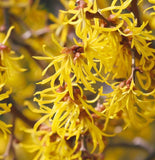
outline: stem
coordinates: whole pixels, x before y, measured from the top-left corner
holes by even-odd
[[[132,61],[131,68],[132,68],[130,77],[128,79],[126,82],[126,84],[130,85],[130,84],[133,78],[134,84],[135,82],[135,73],[136,69],[135,64],[135,54],[134,49],[131,49]]]
[[[132,64],[131,68],[132,66],[132,70],[131,77],[132,77],[134,82],[135,82],[135,54],[134,49],[131,50],[132,58]]]
[[[94,155],[91,155],[85,146],[85,142],[86,144],[84,135],[81,135],[81,146],[80,150],[82,151],[82,158],[85,159],[89,158],[90,159],[94,159],[93,156]]]
[[[14,116],[19,118],[28,125],[32,128],[34,125],[35,123],[36,122],[29,119],[21,112],[20,112],[18,108],[22,108],[20,107],[18,107],[18,106],[11,96],[9,98],[10,102],[11,100],[12,105],[11,112]]]
[[[23,29],[28,30],[30,30],[30,28],[21,18],[16,15],[15,15],[12,13],[10,13],[10,16],[11,20],[16,22],[20,25],[21,25]]]
[[[13,105],[11,111],[12,114],[19,118],[28,125],[32,128],[34,125],[35,123],[36,122],[29,119],[24,115],[23,114],[23,113],[18,110],[15,106],[16,105]]]
[[[31,36],[36,36],[34,37],[38,36],[37,37],[40,36],[44,35],[50,31],[48,27],[48,26],[35,31],[27,30],[22,36],[23,39],[27,39],[33,37]]]
[[[84,135],[81,135],[81,146],[80,150],[83,152],[87,151],[86,150],[85,146],[85,142]]]
[[[136,18],[138,23],[137,24],[138,27],[141,26],[142,23],[141,22],[139,11],[138,7],[137,3],[138,5],[138,1],[136,0],[132,0],[131,5],[131,10],[134,14],[134,15]]]
[[[5,31],[7,32],[10,26],[9,15],[9,8],[4,8],[3,11],[4,17],[4,21]]]
[[[38,56],[43,54],[37,51],[30,45],[25,42],[23,38],[16,33],[14,32],[16,31],[12,32],[12,33],[10,37],[14,45],[19,45],[20,47],[24,47],[30,54],[32,57],[34,56]],[[37,64],[43,69],[45,68],[44,64],[42,62],[35,59],[34,59]]]
[[[109,21],[102,15],[98,12],[96,13],[91,13],[87,11],[86,14],[87,19],[96,18],[102,19],[106,24],[107,26],[105,27],[109,27],[112,26],[112,23]]]

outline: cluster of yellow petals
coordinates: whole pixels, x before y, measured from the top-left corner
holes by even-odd
[[[96,81],[103,81],[104,77],[100,74],[101,68],[102,70],[102,64],[99,70],[97,67],[97,61],[96,63],[93,59],[94,55],[93,56],[94,51],[90,52],[83,49],[84,47],[83,45],[79,44],[79,46],[75,45],[70,48],[65,47],[63,48],[54,40],[55,42],[58,46],[59,54],[58,56],[54,56],[50,53],[46,52],[45,47],[44,45],[44,53],[48,56],[46,57],[35,57],[36,59],[43,60],[49,60],[51,61],[48,66],[44,69],[43,74],[44,76],[47,71],[47,70],[53,66],[54,66],[55,72],[53,75],[44,80],[40,82],[40,84],[44,84],[50,81],[51,87],[55,87],[54,86],[58,77],[61,87],[65,81],[66,84],[67,82],[67,87],[68,87],[71,98],[74,99],[73,96],[72,83],[74,82],[78,84],[83,84],[86,88],[86,89],[92,91],[90,92],[95,92],[91,85],[92,83],[96,83]],[[97,73],[93,73],[92,71],[93,70]],[[87,54],[90,53],[89,55]]]
[[[2,115],[6,113],[10,112],[10,109],[12,105],[10,104],[5,103],[7,102],[2,102],[5,101],[8,97],[9,99],[9,96],[11,92],[11,90],[6,91],[4,88],[4,87],[6,83],[7,74],[6,76],[7,68],[5,64],[5,55],[9,53],[9,49],[5,44],[10,34],[12,29],[14,28],[12,27],[11,27],[8,32],[6,36],[5,35],[5,38],[3,34],[0,35],[1,36],[0,39],[1,43],[0,44],[0,115]],[[13,126],[12,125],[8,125],[2,121],[0,119],[0,130],[4,133],[5,139],[7,135],[9,132],[10,134],[9,127]]]
[[[23,69],[18,65],[20,64],[14,63],[14,62],[23,58],[23,56],[17,57],[16,57],[14,52],[10,50],[10,49],[7,45],[7,41],[14,27],[10,27],[10,28],[5,36],[3,33],[1,33],[0,38],[1,43],[0,44],[0,115],[2,115],[6,113],[10,112],[12,104],[9,103],[9,104],[6,103],[6,99],[9,98],[10,93],[11,94],[12,90],[10,87],[9,90],[7,84],[11,77],[12,73],[12,69],[14,69],[17,71],[25,71],[25,69]],[[8,128],[12,126],[13,125],[8,125],[1,121],[0,122],[0,129],[4,134],[5,138],[8,132],[9,134],[10,132]]]
[[[67,140],[59,137],[60,136],[53,132],[52,132],[48,124],[42,124],[39,130],[35,132],[32,130],[27,130],[28,133],[31,133],[32,144],[31,145],[27,144],[22,144],[22,145],[27,151],[31,153],[35,153],[35,155],[33,158],[33,160],[45,160],[43,159],[51,160],[49,159],[58,160],[62,159],[69,160],[81,160],[81,151],[77,152],[74,151]]]
[[[34,57],[39,60],[49,61],[49,65],[42,71],[43,76],[52,68],[53,73],[38,84],[49,84],[50,87],[35,94],[40,97],[34,99],[39,105],[39,109],[34,108],[29,104],[29,108],[35,112],[43,115],[34,126],[34,134],[39,133],[39,127],[43,124],[49,125],[50,130],[47,135],[43,137],[39,143],[46,148],[47,143],[50,146],[59,143],[65,146],[65,142],[71,138],[75,138],[72,155],[76,155],[75,152],[78,146],[78,142],[82,135],[87,134],[91,136],[93,146],[91,152],[96,151],[97,147],[99,152],[103,152],[104,146],[103,137],[108,135],[104,133],[110,125],[110,120],[121,118],[124,122],[124,128],[131,126],[138,128],[143,127],[143,125],[152,122],[154,115],[151,114],[151,106],[154,106],[154,102],[155,90],[151,88],[153,79],[150,75],[154,74],[155,58],[155,49],[151,48],[151,42],[155,37],[151,35],[150,31],[145,30],[147,22],[144,22],[141,26],[137,26],[137,21],[132,13],[126,13],[126,9],[130,6],[132,0],[120,1],[120,5],[117,5],[118,0],[113,0],[110,7],[98,9],[96,1],[87,1],[81,0],[76,3],[71,1],[66,11],[60,11],[59,15],[63,23],[58,27],[59,23],[53,15],[50,15],[51,20],[56,23],[51,25],[51,29],[54,31],[58,41],[52,35],[52,39],[57,49],[57,53],[47,52],[44,44],[43,49],[46,56]],[[93,93],[97,93],[97,98],[92,103],[96,102],[101,95],[102,91],[92,87],[99,82],[102,83],[104,82],[111,86],[113,90],[110,94],[104,94],[105,100],[103,103],[104,109],[97,111],[92,104],[88,104],[88,101],[85,95],[85,91]],[[77,39],[74,39],[74,45],[67,47],[63,47],[67,38],[67,34],[71,25],[74,28]],[[103,119],[103,125],[101,129],[95,122],[93,114],[99,119]],[[48,142],[53,133],[57,135],[59,140],[54,142]],[[38,148],[38,157],[37,158],[46,152]],[[122,80],[121,84],[117,79]],[[67,1],[63,1],[65,6]],[[109,13],[108,17],[103,17]],[[61,45],[57,44],[59,40]],[[115,85],[119,83],[121,85]],[[40,159],[46,159],[44,157]],[[129,79],[131,80],[129,84]]]
[[[2,101],[5,100],[9,97],[9,96],[11,92],[11,90],[7,91],[3,93],[3,88],[5,87],[2,87],[6,84],[3,82],[1,82],[0,85],[0,116],[9,112],[10,112],[10,109],[12,105],[11,104],[7,104],[4,102]],[[6,138],[7,134],[10,133],[9,129],[12,125],[4,123],[4,122],[0,120],[0,129],[3,133],[5,138]],[[2,80],[3,79],[2,75],[0,75],[0,79]]]
[[[102,116],[101,113],[96,110],[89,104],[88,103],[92,102],[95,100],[90,101],[86,100],[86,98],[83,94],[83,92],[81,88],[77,86],[73,86],[74,99],[70,98],[69,91],[66,86],[62,87],[60,85],[55,88],[56,89],[55,91],[52,87],[36,93],[40,95],[39,99],[35,98],[34,100],[39,104],[40,108],[38,109],[33,108],[30,104],[28,105],[30,109],[34,112],[39,113],[43,115],[36,123],[34,126],[34,128],[36,132],[40,125],[46,123],[50,122],[51,124],[50,128],[51,128],[52,133],[58,134],[63,140],[66,136],[68,140],[69,139],[73,137],[75,137],[75,141],[74,150],[78,149],[77,148],[79,139],[81,135],[86,133],[88,132],[92,138],[93,147],[92,152],[94,152],[98,145],[99,147],[99,152],[102,152],[104,148],[104,144],[102,138],[106,135],[102,130],[102,129],[95,125],[93,114],[99,117]],[[100,95],[102,91],[100,88]],[[96,100],[98,97],[97,95]]]
[[[116,87],[112,88],[115,90],[113,92],[108,94],[107,96],[106,103],[104,103],[106,109],[103,111],[105,115],[106,119],[105,125],[105,129],[107,128],[109,120],[117,118],[119,115],[125,121],[125,125],[124,128],[128,127],[129,126],[133,126],[136,128],[140,128],[149,123],[153,120],[153,116],[146,116],[151,112],[151,108],[150,107],[155,104],[154,98],[152,96],[154,95],[155,91],[154,89],[152,92],[145,93],[136,88],[133,80],[132,79],[130,86],[126,85],[123,84],[126,82],[121,82],[121,84]]]

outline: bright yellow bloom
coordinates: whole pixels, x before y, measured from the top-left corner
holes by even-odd
[[[135,27],[137,26],[137,22],[132,14],[123,14],[119,16],[127,23],[125,30],[124,28],[124,34],[120,29],[119,31],[122,35],[129,38],[131,42],[131,48],[136,48],[136,50],[141,57],[140,56],[139,65],[145,70],[149,70],[153,68],[155,64],[154,62],[155,58],[154,52],[155,54],[155,49],[154,49],[150,47],[151,43],[152,42],[147,42],[155,39],[155,38],[152,34],[151,36],[151,31],[147,31],[143,29],[146,27],[147,23],[143,23],[140,27]]]
[[[119,1],[117,0],[113,0],[110,7],[107,7],[103,9],[102,8],[100,12],[103,14],[104,12],[111,11],[112,14],[116,16],[115,17],[119,16],[122,12],[124,10],[129,6],[132,0],[128,0],[124,1],[124,2],[120,0],[120,4],[122,5],[118,6],[115,4]]]
[[[10,48],[6,45],[8,39],[10,35],[12,30],[15,27],[10,27],[10,28],[7,33],[6,36],[4,34],[0,34],[0,42],[1,40],[0,47],[0,109],[1,107],[0,115],[4,114],[8,112],[10,112],[11,104],[6,104],[4,101],[8,98],[12,91],[12,88],[6,92],[7,88],[10,88],[10,86],[8,87],[8,83],[12,80],[12,74],[14,73],[13,70],[16,70],[16,72],[19,71],[17,72],[25,71],[25,69],[22,69],[19,65],[19,64],[14,62],[17,62],[15,61],[23,58],[23,56],[17,57],[16,57],[14,52],[10,50]],[[7,133],[9,133],[11,132],[7,129],[12,126],[10,125],[8,125],[1,121],[0,120],[1,126],[0,124],[0,128],[4,134],[5,137]],[[15,76],[14,74],[13,76]]]
[[[49,88],[37,93],[38,94],[40,94],[40,99],[34,99],[39,103],[40,109],[35,109],[31,106],[29,106],[32,111],[45,115],[33,126],[36,131],[41,124],[50,122],[51,124],[51,129],[53,133],[57,133],[61,138],[67,137],[67,139],[71,138],[71,137],[75,136],[76,138],[74,149],[78,148],[77,147],[79,138],[81,134],[85,134],[87,132],[91,135],[92,139],[93,147],[92,151],[93,153],[98,145],[99,147],[99,152],[102,152],[104,147],[104,143],[103,143],[102,139],[106,134],[103,133],[101,129],[94,124],[94,122],[92,114],[94,114],[99,117],[103,115],[102,114],[94,109],[91,105],[87,104],[87,102],[91,103],[96,101],[97,98],[101,95],[102,89],[99,91],[99,95],[91,102],[92,101],[87,101],[85,95],[84,97],[83,92],[81,88],[79,89],[76,85],[73,87],[74,99],[70,97],[68,89],[64,86],[65,87],[60,87],[55,91],[54,92],[53,88]]]
[[[89,63],[88,64],[96,69],[96,73],[102,77],[103,81],[107,81],[106,80],[103,76],[104,75],[105,77],[105,74],[109,73],[113,74],[113,78],[124,78],[129,77],[131,70],[131,53],[130,49],[126,43],[123,44],[124,40],[119,34],[119,33],[115,31],[107,33],[108,32],[100,32],[94,29],[90,29],[86,36],[82,35],[79,37],[82,39],[84,48],[84,53]],[[95,61],[97,61],[100,65],[100,69],[98,69],[94,67],[96,65]],[[122,72],[120,74],[120,70],[121,68]],[[78,46],[81,43],[77,43]],[[123,68],[121,67],[124,66]]]
[[[1,72],[0,75],[0,116],[6,113],[10,112],[10,109],[12,105],[11,104],[7,104],[4,102],[2,101],[5,100],[8,98],[9,98],[9,96],[11,92],[11,90],[4,92],[4,90],[3,92],[5,83],[4,77]],[[2,121],[0,121],[0,130],[3,132],[5,139],[7,135],[7,133],[10,133],[9,128],[13,125],[8,125],[6,124]]]
[[[100,11],[102,14],[107,11],[111,11],[113,15],[113,20],[116,24],[120,24],[118,23],[123,22],[123,24],[118,28],[117,29],[122,36],[127,37],[129,46],[131,42],[131,48],[135,48],[139,55],[141,56],[139,61],[139,65],[142,66],[143,70],[149,70],[153,68],[154,66],[154,61],[155,57],[154,55],[155,49],[154,49],[150,47],[151,43],[151,41],[155,39],[155,37],[151,35],[151,31],[146,31],[145,28],[147,24],[147,22],[143,22],[143,24],[139,27],[137,27],[137,21],[132,13],[124,14],[121,12],[125,9],[130,5],[131,1],[131,0],[126,1],[122,3],[121,4],[120,6],[116,6],[116,4],[117,0],[113,1],[110,7],[105,8]],[[104,31],[104,26],[102,30]],[[100,26],[97,28],[101,28]],[[115,13],[114,11],[115,9]]]
[[[78,30],[80,29],[80,33],[82,34],[86,34],[86,31],[88,31],[90,26],[90,21],[87,17],[87,14],[93,14],[97,13],[97,5],[96,0],[92,1],[94,2],[87,0],[79,0],[81,1],[77,1],[75,5],[75,2],[74,4],[71,9],[70,9],[66,11],[61,11],[61,12],[66,14],[67,18],[66,17],[66,21],[64,21],[64,24],[68,24],[76,26],[75,27],[75,30],[77,37],[79,34]],[[77,3],[77,7],[76,5]]]
[[[7,91],[6,90],[5,92],[6,88],[4,89],[5,84],[7,80],[7,74],[6,76],[7,68],[5,64],[5,56],[7,53],[5,52],[9,52],[9,49],[5,44],[10,34],[12,29],[14,28],[12,27],[11,27],[8,32],[5,38],[4,39],[2,34],[1,33],[0,41],[3,41],[0,44],[0,115],[2,115],[8,112],[10,112],[10,109],[12,105],[11,104],[7,104],[2,100],[6,100],[9,96],[11,92],[11,90]],[[9,134],[10,132],[8,128],[12,126],[10,125],[8,125],[1,121],[0,122],[0,129],[4,134],[5,138],[8,132]]]
[[[80,151],[76,153],[75,152],[69,145],[69,144],[67,141],[67,140],[60,138],[57,134],[52,132],[50,128],[51,127],[45,126],[47,125],[42,125],[39,131],[35,132],[33,130],[29,130],[26,132],[29,132],[32,136],[32,144],[22,144],[22,145],[28,152],[32,153],[36,153],[33,159],[34,160],[81,160],[81,153]]]
[[[35,57],[36,59],[43,60],[47,60],[51,61],[48,66],[44,69],[43,74],[44,75],[50,67],[54,66],[55,72],[53,75],[44,80],[39,83],[42,84],[46,83],[50,81],[51,85],[51,87],[54,87],[57,77],[58,79],[60,84],[62,87],[64,82],[67,83],[67,88],[68,86],[69,93],[72,99],[74,99],[73,96],[72,83],[76,82],[77,83],[82,83],[86,88],[86,89],[92,91],[90,92],[95,92],[91,85],[92,83],[96,83],[96,81],[103,81],[101,77],[100,71],[102,67],[102,65],[99,70],[97,67],[97,63],[92,61],[94,60],[88,58],[92,55],[91,52],[89,57],[85,54],[82,46],[73,46],[70,48],[63,48],[53,39],[58,47],[57,47],[59,51],[58,53],[62,53],[60,55],[53,57],[52,54],[49,53],[45,51],[45,45],[44,48],[44,53],[49,57]],[[94,70],[94,73],[91,71]]]
[[[117,117],[120,112],[121,114],[121,118],[123,118],[125,122],[125,127],[132,125],[133,126],[137,128],[143,127],[143,126],[147,124],[153,120],[152,117],[147,116],[147,113],[152,112],[150,106],[151,102],[153,106],[154,102],[155,103],[154,99],[153,99],[150,97],[155,95],[154,94],[155,90],[151,91],[153,92],[145,93],[135,88],[135,85],[132,79],[130,86],[126,85],[125,86],[125,82],[120,82],[122,83],[118,86],[113,88],[114,90],[113,92],[108,94],[107,97],[107,102],[105,103],[104,104],[106,108],[104,112],[105,112],[106,120],[105,125],[105,129],[107,128],[109,120]]]

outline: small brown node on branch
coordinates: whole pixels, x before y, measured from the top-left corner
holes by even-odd
[[[71,48],[72,51],[74,55],[73,56],[73,62],[76,63],[76,60],[82,55],[80,54],[84,52],[83,47],[77,46],[78,45],[73,45]]]
[[[77,45],[73,45],[73,46],[69,48],[67,47],[63,48],[62,53],[67,54],[72,54],[73,56],[73,61],[75,65],[77,59],[82,55],[80,54],[84,52],[84,51],[83,47]]]
[[[77,7],[74,9],[77,10],[82,9],[87,7],[87,3],[83,0],[77,0],[76,3]]]
[[[125,86],[126,82],[127,81],[122,81],[121,83],[120,81],[119,87],[122,88]]]
[[[70,97],[69,90],[62,99],[61,101],[70,101],[71,103],[71,101],[77,104],[81,103],[79,100],[79,96],[81,96],[81,93],[80,89],[74,86],[73,87],[73,92],[74,100]],[[56,91],[59,93],[63,92],[63,90],[64,92],[67,87],[67,86],[66,82],[64,86],[60,86]],[[88,98],[84,95],[83,94],[82,99],[86,100]]]
[[[9,47],[1,43],[0,44],[0,51],[5,51],[3,50],[8,51],[11,49],[7,48]]]
[[[114,14],[110,14],[109,18],[108,16],[108,21],[109,21],[114,23],[116,20],[117,19],[115,15]]]

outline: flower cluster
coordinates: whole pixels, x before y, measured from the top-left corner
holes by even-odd
[[[123,119],[122,129],[131,126],[139,128],[149,123],[153,120],[154,115],[151,114],[151,108],[154,104],[154,96],[155,90],[152,90],[152,80],[151,73],[154,68],[155,58],[155,49],[150,47],[151,41],[155,38],[150,31],[144,30],[148,22],[144,22],[139,26],[134,14],[132,12],[128,13],[127,10],[131,4],[132,0],[121,1],[119,6],[116,5],[116,0],[112,2],[111,6],[101,9],[98,8],[96,0],[92,1],[79,0],[75,3],[71,0],[65,11],[60,11],[59,15],[62,16],[61,21],[61,26],[56,27],[59,23],[52,14],[49,18],[56,23],[51,25],[52,30],[56,33],[52,35],[52,40],[57,48],[55,52],[47,52],[45,44],[43,48],[45,56],[35,56],[36,59],[50,62],[48,66],[43,70],[42,74],[45,75],[52,67],[53,73],[39,83],[49,85],[48,88],[36,93],[37,98],[33,99],[39,104],[40,108],[36,109],[30,107],[33,111],[43,115],[40,119],[34,126],[34,133],[37,133],[40,126],[45,125],[49,126],[51,135],[55,134],[63,141],[69,140],[74,137],[72,146],[73,150],[72,155],[76,155],[80,151],[79,146],[82,148],[81,141],[82,137],[87,137],[89,134],[92,140],[85,142],[92,153],[95,152],[102,152],[105,146],[103,138],[111,134],[111,120]],[[101,84],[105,83],[113,88],[113,92],[106,94],[102,94],[102,88],[97,87],[99,83]],[[67,41],[70,35],[66,33],[76,35],[73,43]],[[105,96],[103,104],[98,101],[99,105],[95,106],[98,99]],[[94,93],[98,96],[92,101],[88,100]],[[64,44],[70,47],[63,46]],[[97,146],[99,147],[97,151]]]
[[[14,28],[12,26],[8,32],[6,36],[3,40],[1,38],[0,41],[1,41],[0,46],[0,106],[1,112],[0,110],[0,115],[2,115],[8,112],[10,112],[10,109],[12,105],[10,104],[8,104],[4,102],[3,101],[8,98],[10,93],[11,93],[11,90],[6,91],[6,88],[3,87],[6,85],[7,73],[7,67],[6,62],[10,53],[11,53],[10,50],[6,44],[5,44],[10,34],[12,29]],[[7,129],[13,125],[8,125],[3,122],[4,121],[0,121],[0,129],[4,134],[6,138],[7,133],[10,133],[9,129]],[[3,37],[3,36],[4,35],[0,36]]]
[[[154,87],[155,81],[155,50],[152,42],[155,38],[152,33],[151,28],[151,23],[154,13],[150,10],[155,8],[153,4],[149,8],[142,4],[151,3],[155,1],[131,0],[112,0],[111,3],[105,0],[60,0],[65,10],[59,10],[58,17],[52,14],[40,9],[39,1],[26,1],[22,0],[14,1],[10,0],[5,2],[0,1],[2,7],[5,14],[4,21],[5,26],[14,25],[16,29],[11,39],[12,48],[23,56],[17,56],[11,51],[6,43],[13,27],[9,29],[7,35],[1,40],[0,47],[0,115],[10,112],[11,108],[14,115],[13,120],[12,139],[16,140],[14,145],[10,143],[9,147],[18,147],[31,153],[27,159],[40,160],[61,160],[104,159],[104,150],[108,145],[109,141],[109,137],[114,137],[125,130],[130,129],[140,129],[150,124],[154,120],[155,100],[155,91]],[[8,128],[11,127],[0,120],[0,129],[5,135],[10,132]],[[18,122],[18,118],[34,128],[17,127],[22,122]],[[9,96],[13,105],[5,102]],[[22,58],[23,66],[19,63],[15,61]],[[151,11],[150,19],[144,17]],[[0,31],[6,29],[0,26]],[[44,46],[41,52],[40,45]],[[37,81],[36,87],[33,83]],[[4,18],[0,16],[0,20]],[[10,24],[6,22],[9,20]],[[15,155],[13,148],[13,155]]]

